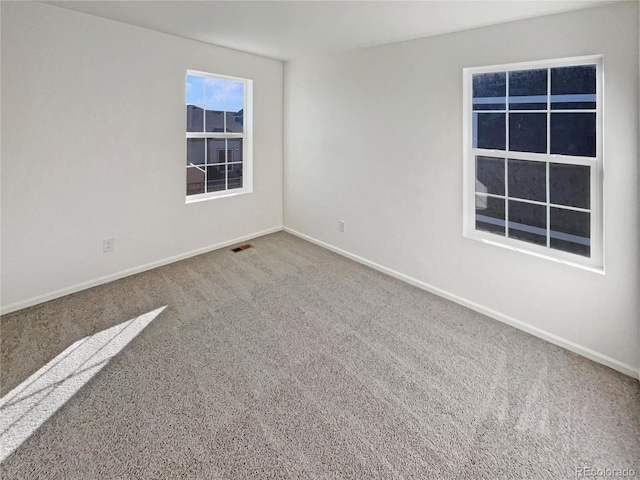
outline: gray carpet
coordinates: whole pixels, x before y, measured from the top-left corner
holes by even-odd
[[[0,465],[2,478],[327,478],[391,478],[512,479],[576,478],[576,468],[633,468],[640,477],[640,387],[638,381],[479,314],[377,272],[282,232],[252,240],[255,248],[236,253],[220,250],[36,306],[2,317],[2,392],[3,396],[76,341],[166,305],[166,309]]]

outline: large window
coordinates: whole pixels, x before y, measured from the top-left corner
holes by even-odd
[[[252,191],[252,151],[251,132],[252,122],[251,116],[252,82],[249,80],[192,71],[188,71],[186,78],[186,188],[187,202],[201,200],[240,193],[248,193]]]
[[[602,58],[598,56],[464,69],[464,139],[465,145],[464,182],[464,234],[468,237],[573,264],[603,269],[602,130]]]

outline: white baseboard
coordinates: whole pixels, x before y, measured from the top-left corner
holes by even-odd
[[[640,371],[632,366],[586,347],[494,310],[416,279],[354,254],[319,240],[287,227],[283,227],[284,231],[327,249],[403,281],[478,312],[514,327],[601,364],[605,365],[624,374],[636,379],[640,379]]]
[[[25,308],[74,293],[119,279],[182,260],[205,253],[268,234],[277,232],[283,230],[280,226],[233,239],[202,248],[149,263],[95,279],[57,290],[46,294],[40,295],[4,306],[0,307],[0,315],[4,315]]]

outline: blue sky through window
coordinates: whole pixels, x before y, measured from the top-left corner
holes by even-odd
[[[237,112],[243,109],[244,89],[243,83],[239,82],[195,75],[187,75],[186,84],[186,104],[191,104],[201,106],[206,106],[206,110],[225,110],[228,112]]]

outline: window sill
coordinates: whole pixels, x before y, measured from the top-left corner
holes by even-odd
[[[198,203],[206,201],[243,195],[252,193],[252,190],[248,189],[240,189],[242,190],[226,191],[219,193],[205,194],[201,194],[193,195],[186,197],[185,203],[188,204]]]
[[[565,257],[562,252],[552,251],[558,255],[549,254],[546,248],[541,251],[534,251],[534,247],[524,242],[522,248],[517,244],[521,243],[516,240],[512,240],[508,243],[501,241],[497,241],[480,234],[476,231],[464,233],[464,237],[494,246],[555,262],[594,273],[604,275],[605,273],[604,266],[593,263],[587,263],[577,256],[575,260]],[[573,255],[567,254],[566,257],[574,257]],[[586,259],[587,262],[590,260]]]

